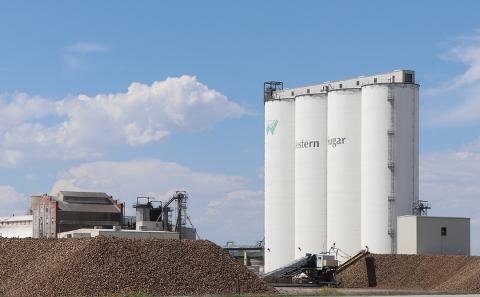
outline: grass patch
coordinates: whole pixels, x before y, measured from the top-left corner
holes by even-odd
[[[335,296],[342,295],[336,288],[328,287],[323,287],[319,289],[318,290],[314,295],[323,296]]]
[[[147,292],[141,292],[125,291],[125,292],[110,294],[105,297],[151,297],[151,295]]]
[[[239,294],[213,295],[209,297],[285,297],[308,296],[340,296],[345,294],[339,292],[336,288],[330,287],[325,286],[325,287],[316,288],[312,288],[304,289],[306,288],[301,288],[297,290],[287,291],[282,291],[274,293],[267,293],[261,294],[263,293],[253,294]]]
[[[231,293],[233,294],[216,295],[194,296],[195,297],[285,297],[308,296],[339,296],[344,295],[335,288],[329,287],[322,287],[320,288],[312,288],[308,290],[301,290],[289,292],[267,293],[263,293],[253,294],[251,293],[239,294]],[[146,292],[123,292],[109,295],[105,297],[155,297]]]

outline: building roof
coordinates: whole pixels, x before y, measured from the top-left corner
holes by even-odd
[[[88,212],[96,212],[117,213],[121,212],[121,209],[113,198],[105,193],[101,192],[88,192],[66,191],[60,191],[55,199],[58,201],[58,205],[59,209],[63,211]]]
[[[31,215],[22,215],[18,216],[14,216],[4,217],[0,217],[0,222],[12,222],[29,221],[33,221],[33,216]]]
[[[78,204],[112,204],[112,200],[110,196],[105,193],[99,192],[82,192],[64,191],[60,191],[57,196],[57,200],[61,201]]]
[[[423,219],[457,219],[470,220],[470,218],[466,217],[457,217],[439,216],[434,216],[426,215],[428,216],[410,215],[401,215],[403,216],[398,216],[399,218],[404,217],[415,217]]]
[[[98,205],[98,204],[91,203],[93,204],[88,204],[80,203],[82,204],[71,203],[60,201],[58,201],[58,205],[59,209],[63,211],[86,212],[100,212],[113,213],[117,213],[121,212],[121,208],[118,206],[112,203],[103,205],[103,204]]]
[[[110,196],[103,192],[90,192],[72,191],[59,191],[58,196],[62,196],[81,197],[110,197]]]
[[[72,212],[115,213],[122,213],[122,206],[115,199],[103,192],[85,192],[65,191],[61,191],[55,196],[44,195],[40,196],[31,196],[34,197],[40,197],[40,199],[50,199],[48,200],[57,202],[58,209],[62,211]]]

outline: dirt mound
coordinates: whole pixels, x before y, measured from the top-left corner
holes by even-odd
[[[366,256],[344,270],[337,275],[337,280],[341,287],[350,288],[364,288],[369,287],[369,282],[376,285],[377,288],[388,289],[420,289],[440,291],[456,293],[480,293],[480,257],[464,256],[424,255],[385,255],[371,254],[369,260]],[[367,265],[370,260],[371,266]]]
[[[222,249],[209,241],[104,238],[99,237],[86,239],[0,239],[0,296],[103,296],[115,293],[128,292],[144,292],[153,295],[191,295],[226,294],[238,292],[251,293],[259,293],[268,291],[267,285]]]

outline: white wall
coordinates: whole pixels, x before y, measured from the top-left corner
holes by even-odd
[[[417,254],[417,223],[416,216],[401,216],[397,218],[397,230],[398,228],[397,237],[397,254]]]
[[[33,232],[32,215],[26,215],[22,216],[0,217],[0,237],[9,238],[29,238],[33,237]]]

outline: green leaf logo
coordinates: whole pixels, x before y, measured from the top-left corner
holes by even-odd
[[[279,121],[277,120],[270,120],[266,122],[266,132],[267,136],[269,134],[273,135],[276,129],[277,125]]]

